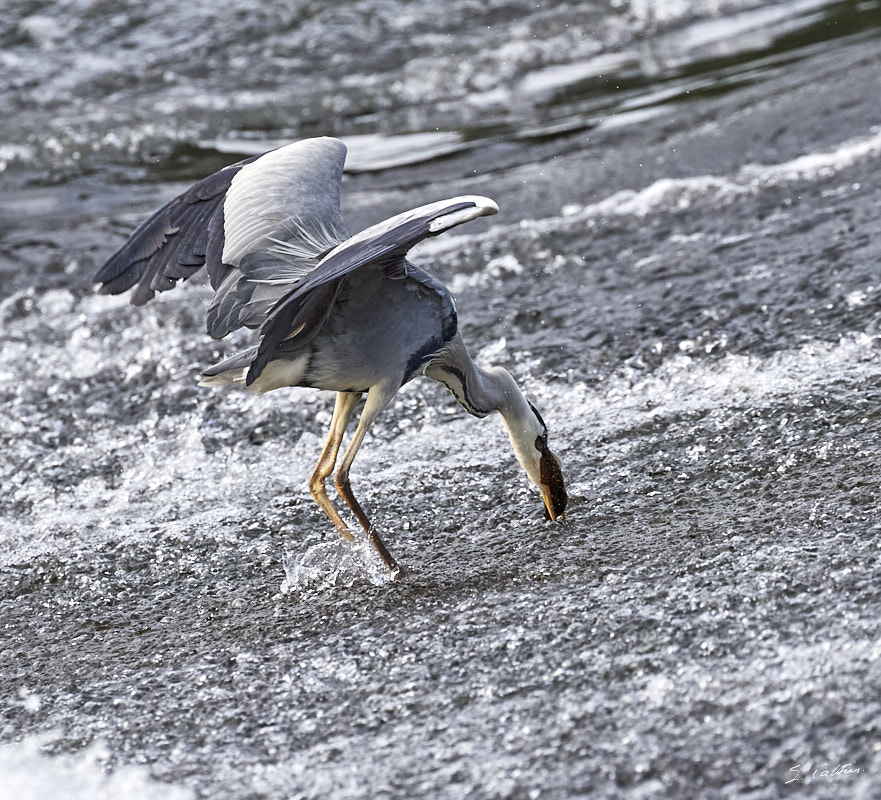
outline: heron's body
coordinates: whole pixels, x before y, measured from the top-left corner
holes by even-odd
[[[328,440],[309,485],[314,498],[344,536],[351,538],[349,529],[325,491],[325,480],[333,471],[347,424],[363,394],[368,395],[355,432],[336,473],[335,485],[393,573],[398,569],[350,489],[348,472],[369,426],[403,384],[421,373],[444,383],[468,412],[477,416],[500,411],[518,459],[542,492],[548,518],[561,516],[567,502],[559,463],[547,447],[546,425],[504,369],[481,369],[473,363],[458,333],[454,299],[443,283],[406,261],[406,252],[420,240],[499,209],[488,198],[468,196],[437,202],[400,214],[350,237],[346,233],[339,206],[345,148],[338,140],[325,138],[294,143],[216,172],[167,204],[141,226],[95,277],[107,294],[133,289],[132,302],[139,305],[205,267],[216,293],[207,313],[208,332],[217,339],[240,327],[260,328],[260,343],[202,372],[202,385],[237,384],[261,392],[288,386],[306,386],[338,392]]]
[[[262,392],[285,386],[298,386],[345,392],[367,392],[371,386],[387,381],[397,381],[398,387],[423,372],[426,362],[457,334],[457,321],[453,297],[441,283],[423,271],[407,264],[407,274],[399,278],[355,272],[340,280],[327,321],[321,331],[305,345],[283,341],[275,350],[273,358],[249,388]],[[203,372],[202,384],[224,383],[245,384],[247,370],[256,352],[255,348]]]

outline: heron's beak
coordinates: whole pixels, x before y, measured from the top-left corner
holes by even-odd
[[[552,521],[565,518],[564,513],[568,500],[559,460],[547,449],[542,455],[540,462],[540,473],[541,477],[539,485],[545,507],[546,518]]]

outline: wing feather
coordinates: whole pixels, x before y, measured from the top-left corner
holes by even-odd
[[[209,324],[210,333],[223,335],[242,324],[259,325],[252,298],[253,291],[248,289],[249,271],[240,267],[246,257],[278,248],[280,242],[286,248],[269,260],[279,271],[278,285],[288,282],[271,301],[265,298],[258,307],[268,309],[321,259],[322,255],[347,237],[340,210],[341,182],[346,150],[341,141],[327,137],[294,143],[227,167],[202,180],[166,204],[141,225],[95,276],[102,293],[118,294],[137,286],[130,301],[138,306],[152,299],[157,291],[166,291],[206,267],[211,285],[218,293],[211,308],[223,306],[223,313],[213,313],[215,324]],[[242,308],[235,308],[241,298]]]
[[[249,253],[270,248],[272,240],[296,241],[301,238],[294,221],[308,222],[316,220],[333,232],[334,245],[347,237],[340,209],[341,185],[346,149],[340,140],[324,137],[301,141],[266,154],[236,175],[227,192],[224,204],[225,241],[223,251],[223,262],[235,266]],[[321,255],[311,250],[311,257]]]
[[[299,327],[294,323],[303,316],[301,312],[316,290],[333,283],[354,270],[371,265],[388,270],[402,270],[404,255],[419,241],[481,216],[498,213],[498,206],[488,198],[476,196],[463,196],[430,204],[398,215],[368,228],[332,249],[300,282],[280,297],[276,305],[269,310],[261,331],[262,337],[256,356],[249,370],[246,381],[249,386],[257,379],[278,348]]]
[[[187,278],[205,264],[208,254],[207,239],[201,236],[201,226],[222,210],[223,198],[233,178],[253,158],[225,168],[203,179],[167,203],[138,227],[129,239],[96,274],[94,280],[102,285],[100,291],[106,294],[120,294],[138,283],[138,288],[132,296],[133,305],[143,304],[153,297],[156,290],[164,290],[174,286],[178,276]],[[181,275],[181,264],[192,268],[187,275]],[[209,265],[209,273],[217,273],[219,265]]]

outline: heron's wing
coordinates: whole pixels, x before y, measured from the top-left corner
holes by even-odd
[[[245,253],[239,260],[238,268],[232,269],[217,291],[207,314],[208,332],[215,338],[221,338],[231,331],[243,326],[257,328],[264,323],[270,310],[317,266],[323,256],[345,238],[339,227],[330,227],[319,218],[289,220],[284,239],[272,237],[270,241],[258,245],[258,249]]]
[[[462,196],[434,203],[403,213],[370,227],[343,242],[326,254],[312,270],[295,286],[282,296],[268,312],[261,331],[262,339],[247,377],[248,386],[257,379],[281,342],[294,336],[311,335],[309,321],[315,316],[312,308],[315,295],[323,296],[334,282],[357,269],[372,266],[387,270],[398,271],[404,268],[403,258],[407,251],[420,241],[478,217],[498,213],[498,207],[494,201],[481,196]]]
[[[218,290],[209,315],[209,332],[218,337],[243,324],[259,325],[265,312],[317,263],[323,254],[346,237],[340,210],[340,188],[346,148],[338,139],[319,138],[294,143],[226,168],[200,181],[149,218],[95,276],[103,293],[118,294],[138,284],[131,301],[140,305],[206,265],[212,287]],[[276,289],[256,291],[261,286],[272,286]]]
[[[347,147],[337,139],[323,137],[300,141],[267,153],[243,169],[232,181],[224,203],[225,222],[224,263],[239,267],[242,259],[250,253],[273,250],[285,244],[283,255],[316,257],[315,236],[324,229],[337,244],[346,238],[340,207],[341,182]]]
[[[120,294],[137,285],[130,301],[135,305],[142,305],[152,298],[156,291],[163,291],[173,287],[178,279],[186,279],[207,264],[211,285],[219,285],[226,271],[221,258],[223,231],[223,200],[232,180],[245,165],[260,157],[256,157],[227,167],[203,179],[166,204],[137,228],[128,240],[104,265],[93,278],[102,285],[99,290],[104,294]]]

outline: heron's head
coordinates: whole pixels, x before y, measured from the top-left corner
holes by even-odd
[[[510,437],[516,456],[530,479],[540,489],[544,503],[546,518],[552,520],[563,518],[568,499],[564,483],[560,461],[549,449],[547,428],[540,414],[531,403],[527,403],[528,409],[516,423],[508,425]]]

